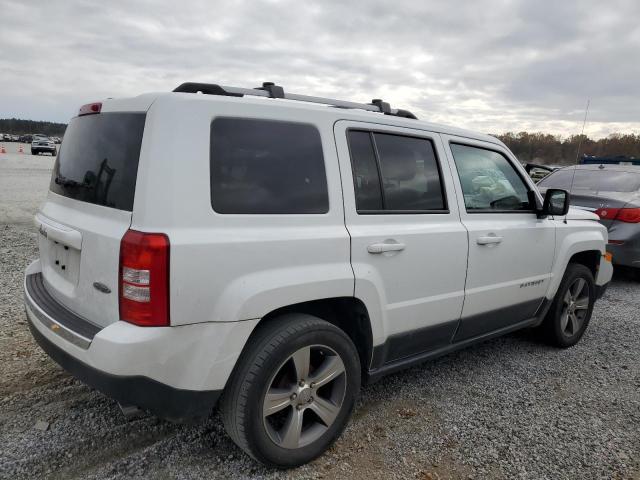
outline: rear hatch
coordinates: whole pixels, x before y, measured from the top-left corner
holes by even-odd
[[[50,294],[70,310],[99,326],[104,326],[119,320],[118,291],[118,274],[120,242],[131,223],[137,174],[146,116],[146,112],[106,111],[79,116],[72,119],[67,128],[53,171],[47,200],[35,218],[39,233],[39,248],[45,287]]]

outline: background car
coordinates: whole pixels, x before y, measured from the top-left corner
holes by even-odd
[[[561,168],[557,166],[543,165],[531,163],[524,164],[525,169],[529,175],[536,183],[554,171]]]
[[[54,156],[57,154],[56,147],[53,141],[46,137],[42,136],[38,136],[34,135],[31,145],[31,155],[38,155],[41,153],[49,153]]]
[[[537,185],[543,194],[549,188],[559,188],[571,191],[571,205],[594,212],[600,216],[600,222],[609,230],[609,242],[608,249],[613,255],[614,264],[633,268],[636,275],[640,280],[640,167],[624,165],[576,165],[558,170],[541,180]]]

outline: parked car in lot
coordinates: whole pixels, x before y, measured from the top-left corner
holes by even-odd
[[[607,164],[595,165],[586,164],[567,167],[544,178],[538,185],[542,192],[549,188],[572,189],[571,203],[579,208],[594,212],[600,217],[600,221],[608,230],[609,243],[608,249],[613,255],[614,264],[633,268],[640,279],[640,166]]]
[[[38,155],[42,153],[49,153],[55,157],[57,149],[53,141],[46,137],[34,135],[31,144],[31,155]]]
[[[512,153],[495,137],[417,120],[414,115],[377,99],[367,104],[289,94],[271,83],[255,90],[187,82],[174,91],[84,105],[69,124],[55,165],[46,202],[37,215],[40,258],[27,268],[24,287],[30,331],[44,350],[73,375],[126,405],[135,405],[174,421],[206,417],[218,400],[226,430],[239,447],[264,464],[285,467],[306,463],[324,452],[342,432],[353,410],[361,384],[474,343],[523,328],[539,326],[548,342],[561,348],[576,345],[587,328],[595,301],[609,283],[613,270],[606,250],[607,230],[593,213],[570,209],[567,191],[548,189],[544,199]]]
[[[533,180],[533,181],[537,183],[552,172],[556,170],[561,167],[529,163],[524,165],[526,171]]]
[[[0,141],[11,142],[15,142],[19,141],[19,137],[18,135],[10,134],[4,133],[6,134],[0,134]]]

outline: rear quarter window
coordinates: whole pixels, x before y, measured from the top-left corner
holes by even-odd
[[[50,188],[52,192],[80,201],[132,212],[141,145],[146,117],[146,113],[113,113],[81,116],[73,118],[66,130],[54,167]]]
[[[215,212],[225,214],[322,214],[328,212],[329,206],[325,168],[320,133],[314,125],[282,121],[221,117],[213,120],[211,124],[210,167],[211,202]]]

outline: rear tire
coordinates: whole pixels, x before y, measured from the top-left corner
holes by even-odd
[[[220,409],[226,430],[234,442],[254,459],[268,466],[284,468],[297,466],[308,462],[325,452],[342,432],[352,412],[360,387],[361,374],[358,353],[352,341],[343,331],[331,324],[314,316],[303,314],[287,314],[259,327],[247,344],[231,376],[220,403]]]
[[[585,265],[570,263],[566,270],[555,297],[542,325],[542,332],[546,341],[554,346],[565,348],[575,345],[582,337],[589,323],[596,297],[596,290],[592,272]]]

